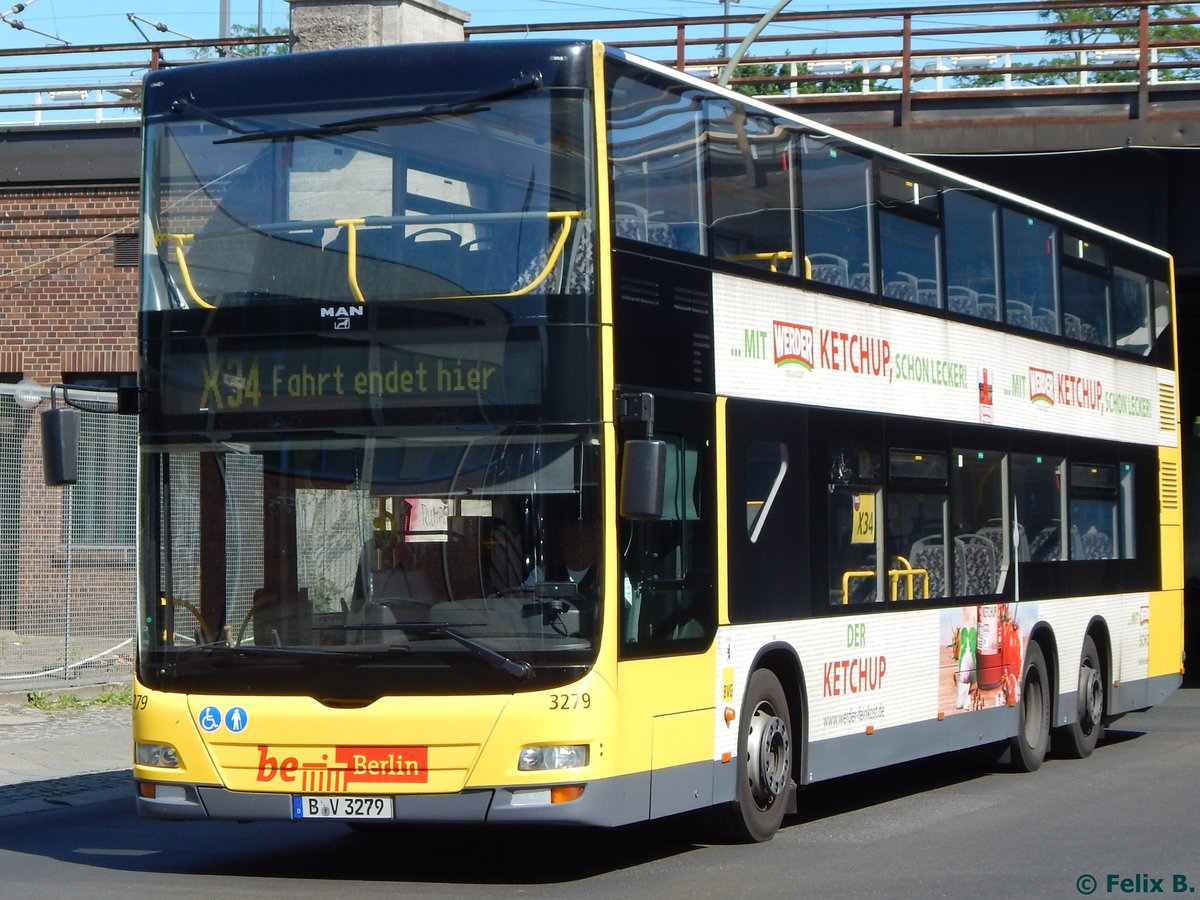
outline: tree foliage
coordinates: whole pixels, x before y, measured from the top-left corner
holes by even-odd
[[[741,93],[754,96],[771,96],[805,94],[851,93],[863,91],[863,80],[859,78],[849,78],[833,76],[820,80],[784,80],[814,75],[808,62],[791,63],[743,63],[735,68],[730,87]],[[865,71],[859,64],[845,74],[860,75]],[[881,83],[872,78],[872,89],[877,89]],[[725,56],[724,47],[718,46],[718,56]],[[740,82],[736,79],[754,79],[750,81]]]
[[[1046,43],[1072,50],[1027,63],[1014,63],[1015,68],[1061,67],[1070,71],[1034,71],[1013,74],[1013,78],[1026,84],[1044,86],[1080,83],[1079,64],[1101,65],[1105,68],[1086,71],[1086,82],[1095,84],[1135,82],[1138,78],[1138,59],[1135,53],[1139,37],[1139,8],[1126,6],[1095,6],[1086,8],[1041,10],[1038,15],[1048,26]],[[1196,8],[1189,4],[1167,3],[1148,7],[1150,41],[1191,41],[1194,46],[1165,48],[1158,52],[1159,62],[1180,62],[1179,68],[1161,69],[1158,73],[1159,80],[1183,80],[1200,78],[1200,69],[1192,66],[1200,60],[1200,26],[1178,23],[1170,20],[1196,17]],[[957,77],[955,85],[965,87],[988,87],[1000,82],[1000,75]],[[1126,46],[1095,51],[1088,49],[1096,45],[1122,44]]]
[[[289,44],[284,42],[277,44],[252,44],[218,48],[212,47],[198,48],[193,54],[198,59],[223,58],[238,58],[271,55],[281,55],[290,52]],[[235,23],[230,26],[230,38],[245,38],[258,36],[261,32],[255,27]],[[285,38],[289,36],[289,29],[285,26],[280,26],[262,32],[262,35]]]

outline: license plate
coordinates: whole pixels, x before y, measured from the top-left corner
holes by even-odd
[[[390,819],[393,815],[392,797],[365,796],[293,795],[293,819],[312,818],[337,819]]]

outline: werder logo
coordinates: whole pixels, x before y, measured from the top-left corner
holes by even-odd
[[[811,326],[788,323],[775,320],[772,325],[774,357],[775,365],[797,364],[810,371],[813,369],[815,343],[814,332]]]
[[[1032,402],[1050,406],[1054,406],[1055,375],[1053,371],[1037,368],[1029,367],[1029,397]]]

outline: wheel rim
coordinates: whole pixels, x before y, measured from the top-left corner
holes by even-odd
[[[1091,660],[1085,660],[1080,670],[1079,687],[1079,722],[1087,733],[1102,721],[1103,711],[1103,690],[1099,670],[1093,666]]]
[[[755,710],[750,723],[747,747],[748,776],[752,794],[758,807],[767,810],[784,790],[791,771],[791,755],[790,736],[787,725],[775,712],[770,703],[762,703]]]

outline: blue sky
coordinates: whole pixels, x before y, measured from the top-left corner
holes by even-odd
[[[27,26],[22,30],[0,26],[0,48],[33,48],[56,42],[45,35],[55,35],[74,44],[140,41],[142,37],[126,16],[129,12],[153,23],[163,23],[174,33],[161,34],[142,21],[141,26],[151,37],[166,39],[183,35],[199,38],[214,37],[218,32],[220,0],[24,0],[24,8],[13,14],[13,0],[0,0],[0,11],[5,11],[5,21],[16,20]],[[452,4],[472,14],[471,25],[555,22],[657,16],[668,17],[719,14],[724,0],[609,0],[464,0]],[[231,22],[254,27],[261,9],[266,29],[286,25],[290,6],[285,0],[231,0]],[[793,0],[787,11],[855,9],[918,6],[916,0]],[[752,14],[765,12],[772,4],[771,0],[730,0],[730,13]]]

